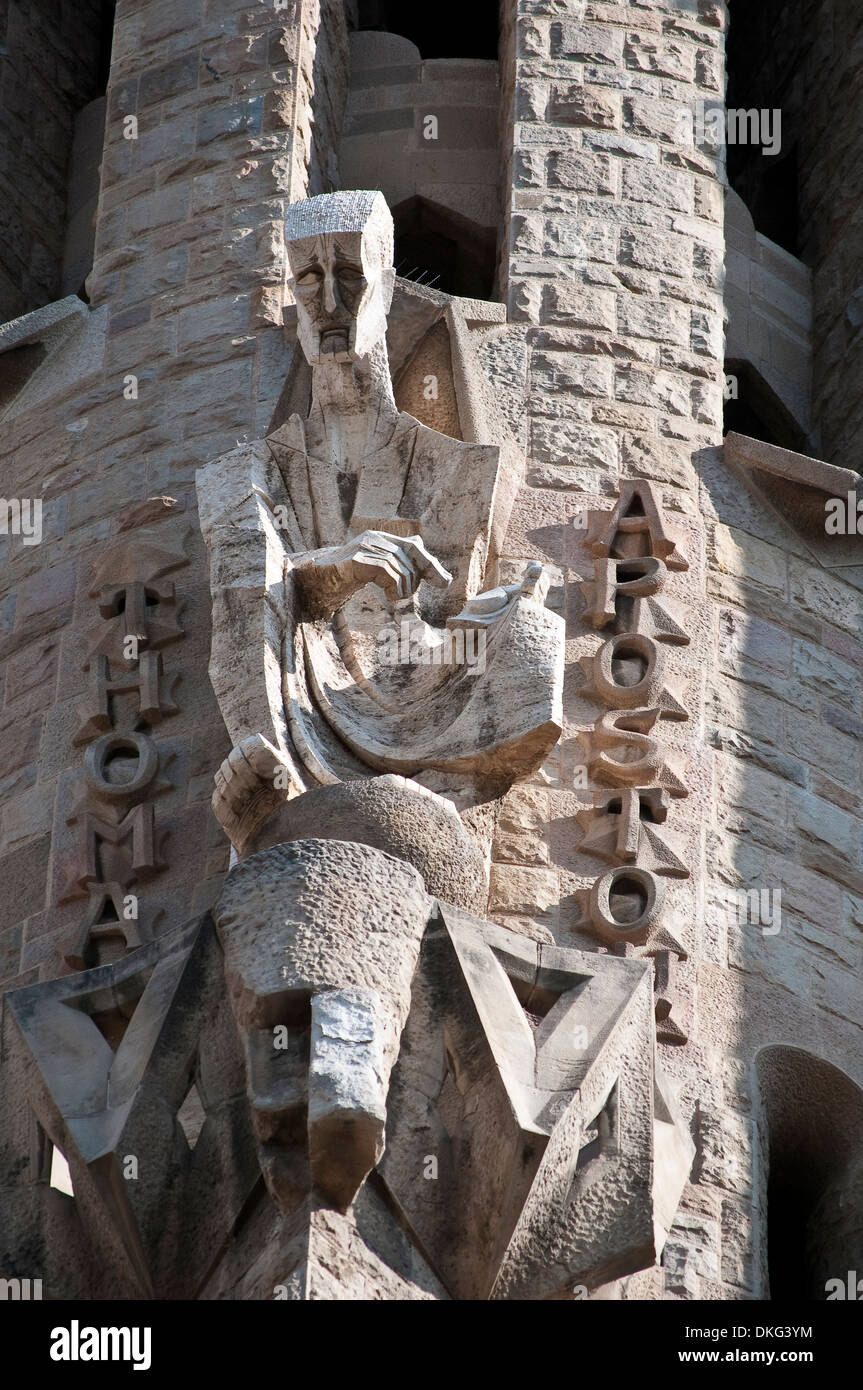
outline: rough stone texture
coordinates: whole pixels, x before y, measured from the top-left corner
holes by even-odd
[[[344,1212],[382,1153],[388,1084],[411,999],[411,983],[421,939],[434,906],[415,870],[377,850],[352,843],[306,839],[259,852],[236,867],[228,877],[216,910],[229,993],[246,1052],[249,1091],[265,1180],[282,1210],[292,1210],[303,1187],[299,1174],[308,1164],[310,1184]],[[307,1052],[307,1070],[297,1059]]]
[[[81,764],[82,750],[74,746],[76,710],[84,691],[83,655],[99,616],[89,592],[92,563],[120,530],[129,537],[152,516],[128,512],[129,505],[167,494],[177,505],[162,512],[167,537],[195,521],[194,469],[207,458],[268,426],[292,356],[281,327],[285,261],[280,219],[287,200],[332,185],[347,82],[347,42],[339,5],[304,6],[302,33],[287,10],[254,12],[236,0],[194,6],[180,19],[162,3],[118,6],[108,94],[94,271],[88,283],[90,309],[75,298],[52,304],[2,328],[0,374],[24,351],[37,354],[16,370],[14,389],[0,397],[5,414],[0,475],[3,497],[42,499],[42,545],[25,545],[21,535],[0,535],[4,588],[0,625],[0,737],[30,751],[20,774],[3,765],[0,856],[19,855],[53,824],[55,870],[38,902],[29,891],[21,900],[19,961],[4,952],[4,987],[36,967],[48,975],[67,970],[61,958],[82,917],[81,903],[62,904],[67,838],[64,780]],[[210,603],[197,529],[189,551],[193,569],[177,587],[187,638],[170,659],[183,691],[171,730],[175,788],[170,800],[174,882],[165,876],[140,890],[165,929],[210,903],[227,865],[227,847],[207,821],[213,774],[229,750],[206,672]],[[17,62],[62,52],[82,75],[92,49],[87,27],[94,7],[61,6],[63,20],[38,38],[39,7],[11,6],[7,42],[18,57],[3,60],[4,81],[13,81]],[[307,100],[298,100],[296,121],[274,125],[267,103],[293,86],[317,93],[318,121],[313,141]],[[22,100],[7,92],[0,100],[0,119],[27,120]],[[36,196],[41,227],[62,227],[62,207],[53,217],[48,193]],[[57,67],[54,94],[66,113],[74,92]],[[52,140],[60,120],[31,118],[37,137]],[[59,283],[39,297],[7,308],[6,319],[58,293]],[[124,117],[138,118],[138,140],[124,139]],[[10,158],[28,145],[16,137],[5,143]],[[59,157],[34,162],[48,178]],[[33,736],[18,738],[24,717]],[[33,193],[33,182],[12,180]],[[16,202],[3,198],[10,217]]]
[[[475,858],[464,876],[440,863],[387,797],[372,810],[363,797],[389,778],[368,768],[357,796],[365,823],[360,839],[350,790],[330,825],[302,827],[302,797],[281,810],[292,852],[302,836],[342,829],[423,892],[484,916],[504,935],[508,963],[553,950],[614,964],[585,927],[584,895],[635,829],[668,876],[665,925],[685,951],[653,953],[656,1002],[670,1004],[689,1041],[643,1033],[661,1063],[651,1090],[641,1069],[636,1122],[638,1199],[629,1231],[620,1184],[602,1154],[603,1088],[571,1102],[573,1125],[544,1149],[543,1189],[559,1209],[560,1176],[583,1147],[598,1178],[584,1208],[606,1234],[616,1223],[624,1255],[607,1269],[584,1255],[584,1228],[550,1229],[563,1255],[548,1278],[588,1271],[595,1298],[743,1301],[767,1296],[771,1213],[783,1208],[808,1243],[807,1291],[859,1268],[859,1153],[863,1146],[863,562],[857,537],[823,533],[824,498],[855,485],[860,393],[859,12],[848,3],[732,5],[733,21],[762,32],[749,48],[798,150],[799,253],[774,246],[725,189],[721,151],[680,139],[680,112],[723,99],[726,10],[713,1],[525,0],[502,7],[497,141],[482,122],[454,188],[451,160],[414,189],[469,220],[486,217],[493,174],[499,174],[498,307],[398,285],[387,339],[397,408],[458,446],[515,444],[526,467],[491,584],[520,586],[531,561],[551,578],[546,613],[567,623],[563,737],[547,758],[500,799],[432,770],[422,782],[461,809],[474,846],[493,842],[488,909],[470,906]],[[180,712],[152,733],[166,764],[156,823],[169,830],[164,869],[140,890],[156,925],[156,947],[75,977],[63,961],[82,916],[82,901],[63,901],[75,853],[75,800],[85,751],[75,743],[88,681],[80,667],[104,620],[92,595],[94,563],[120,538],[162,528],[172,546],[195,520],[195,469],[307,415],[311,377],[295,349],[297,307],[286,284],[285,204],[344,182],[338,170],[345,105],[369,124],[346,134],[364,160],[363,185],[412,174],[405,154],[419,143],[417,72],[370,68],[376,79],[349,94],[347,42],[341,5],[312,3],[282,11],[228,0],[173,8],[162,0],[118,4],[89,307],[59,294],[58,239],[47,262],[40,238],[6,234],[15,288],[1,332],[2,496],[43,499],[43,544],[0,534],[0,989],[18,986],[4,1008],[0,1275],[43,1276],[57,1297],[446,1299],[451,1293],[393,1213],[383,1174],[397,1160],[395,1141],[345,1213],[312,1194],[307,1163],[292,1167],[279,1187],[285,1210],[265,1191],[225,1000],[181,1003],[134,1104],[151,1105],[162,1185],[114,1206],[111,1162],[92,1172],[63,1115],[64,1081],[37,1059],[43,1009],[63,1019],[61,1057],[86,1033],[95,1087],[131,1009],[126,986],[152,958],[168,959],[176,931],[218,898],[228,844],[208,809],[214,774],[236,740],[225,735],[206,670],[211,603],[207,562],[197,529],[176,579],[183,642],[168,646]],[[615,842],[596,835],[596,795],[581,734],[595,725],[598,630],[590,511],[610,517],[625,485],[639,479],[655,486],[688,565],[655,597],[649,619],[691,639],[668,644],[663,685],[690,717],[660,721],[657,732],[688,795],[635,827],[631,800],[613,811]],[[444,951],[433,920],[417,976],[407,1033],[428,1066],[403,1049],[388,1117],[409,1135],[418,1114],[470,1127],[468,1103],[477,1099],[476,1135],[557,1004],[485,963],[471,1000],[510,988],[517,1023],[501,1067],[466,1079],[436,1031],[457,996],[440,998],[425,951]],[[27,115],[19,74],[75,45],[36,35],[40,6],[10,5],[0,122],[13,123],[5,158],[34,165],[41,235],[61,226],[73,83],[33,85],[49,102],[46,121]],[[731,437],[722,449],[723,309],[729,316],[729,352],[764,379],[796,431],[778,447]],[[333,963],[334,1059],[320,1068],[328,1098],[352,1075],[354,1057],[378,1076],[372,1037],[394,1023]],[[248,1040],[245,1065],[293,1097],[309,1072],[312,1004],[273,1082],[271,1037]],[[397,1176],[418,1212],[444,1209],[457,1184],[425,1177],[420,1159]],[[452,71],[440,76],[448,111],[489,110],[488,68],[462,95]],[[70,1159],[85,1221],[44,1176],[55,1142]],[[521,1255],[543,1222],[529,1212],[509,1287],[548,1292]],[[214,1261],[227,1196],[246,1213],[226,1259]],[[234,1109],[233,1139],[200,1148],[214,1106]],[[190,1158],[179,1115],[193,1112],[192,1074],[207,1120]],[[623,957],[638,986],[642,1022],[652,1024],[647,964]],[[377,1150],[374,1123],[353,1149],[352,1183]],[[464,1178],[463,1207],[477,1226],[483,1179]],[[33,181],[0,173],[28,218]],[[468,1030],[468,1061],[489,1061],[489,1033]],[[168,1187],[184,1215],[160,1231]],[[133,701],[115,701],[115,727],[134,724]],[[201,1032],[222,1041],[187,1069]],[[497,1162],[499,1127],[487,1126],[485,1151]],[[123,139],[123,116],[139,120],[137,141]],[[439,377],[438,399],[427,399],[427,376]]]
[[[392,217],[380,192],[359,191],[298,201],[290,215],[287,233],[301,350],[311,371],[311,403],[266,439],[210,462],[198,475],[199,505],[210,557],[215,624],[210,673],[234,747],[218,776],[213,809],[240,852],[275,806],[317,785],[353,780],[369,769],[436,775],[474,785],[473,802],[481,802],[539,766],[559,735],[564,623],[545,608],[541,565],[527,568],[521,585],[482,589],[494,579],[521,469],[515,445],[456,441],[419,424],[396,408],[385,335],[394,286]],[[255,655],[250,681],[245,667],[250,646]]]
[[[4,1117],[2,1171],[3,1244],[0,1261],[4,1273],[28,1268],[32,1261],[44,1270],[51,1297],[72,1297],[74,1288],[87,1287],[89,1298],[195,1297],[219,1245],[225,1240],[256,1182],[254,1149],[243,1088],[241,1056],[230,1032],[229,1011],[212,922],[194,922],[118,964],[11,993],[4,1016],[4,1055],[0,1099]],[[74,1187],[74,1202],[46,1185],[44,1147],[50,1141],[67,1157]],[[202,1128],[190,1146],[176,1117],[194,1083],[205,1112]],[[30,1163],[20,1161],[22,1131]],[[19,1103],[25,1087],[34,1111]]]
[[[344,986],[371,988],[397,1001],[399,1010],[406,1011],[414,962],[408,942],[416,951],[430,908],[420,877],[412,868],[370,847],[329,840],[306,840],[277,846],[250,857],[231,871],[223,887],[216,916],[226,953],[226,968],[232,998],[240,1023],[247,1027],[275,1026],[283,995],[299,990],[335,989]],[[331,931],[322,929],[329,920]]]
[[[677,1206],[693,1147],[675,1112],[651,1103],[654,1084],[664,1085],[647,1060],[654,1050],[649,974],[641,965],[538,945],[444,907],[445,931],[427,935],[414,988],[411,1013],[391,1092],[391,1141],[380,1172],[456,1297],[513,1299],[567,1297],[575,1285],[590,1289],[645,1263],[666,1238],[662,1223]],[[609,1190],[623,1187],[629,1195],[624,1205],[608,1199]],[[668,1129],[676,1135],[668,1147],[661,1146],[658,1131]],[[431,1159],[435,1165],[434,1182],[419,1176]],[[580,1029],[585,1046],[572,1048]]]
[[[367,844],[410,863],[420,873],[430,894],[477,914],[484,913],[488,895],[488,874],[485,856],[450,801],[409,780],[389,775],[314,790],[281,806],[250,848],[252,852],[299,838],[326,838]]]
[[[722,411],[722,207],[715,155],[679,146],[672,114],[721,97],[722,15],[705,5],[678,29],[675,6],[657,3],[624,15],[598,4],[575,20],[530,9],[517,29],[505,30],[501,81],[512,97],[508,169],[511,235],[500,256],[510,315],[525,325],[530,357],[529,483],[515,511],[507,551],[567,563],[568,663],[595,651],[572,582],[592,575],[578,548],[563,548],[565,530],[592,507],[608,507],[622,477],[655,479],[670,517],[694,526],[681,547],[690,562],[675,615],[694,637],[689,647],[669,649],[669,669],[690,678],[683,699],[689,723],[664,726],[663,737],[684,735],[690,795],[668,813],[693,879],[671,886],[672,917],[691,956],[678,967],[676,1005],[691,1037],[687,1047],[661,1048],[699,1147],[694,1174],[654,1283],[635,1275],[623,1296],[678,1298],[763,1296],[766,1290],[765,1223],[742,1194],[751,1189],[752,1135],[739,1124],[739,1108],[757,1109],[757,1084],[750,1069],[758,1048],[806,1036],[806,1046],[861,1081],[860,1012],[850,1000],[847,979],[858,961],[854,921],[860,841],[859,752],[843,709],[856,704],[857,606],[854,537],[826,547],[823,526],[826,475],[814,460],[799,474],[792,454],[775,449],[771,473],[763,472],[764,445],[749,442],[746,452],[763,463],[757,475],[716,454]],[[584,699],[586,680],[568,665],[564,738],[545,770],[545,825],[498,832],[492,912],[519,929],[563,934],[578,923],[584,870],[569,826],[585,795],[571,790],[585,755],[571,735],[596,717]],[[806,340],[805,274],[791,256],[762,242],[757,294],[749,308],[779,326],[756,356],[774,368],[773,386],[806,428],[805,361],[784,351],[782,339]],[[763,936],[759,924],[732,920],[736,892],[781,888],[783,924],[777,936]],[[607,97],[600,122],[570,103],[550,61],[581,60],[590,93]],[[736,242],[733,218],[729,233],[732,333],[740,331]],[[740,1067],[733,1089],[711,1080]],[[694,1218],[710,1207],[709,1240]],[[816,325],[825,307],[815,274]],[[703,562],[697,517],[708,521]],[[855,428],[840,407],[832,427]],[[682,334],[681,307],[688,306],[689,341]],[[835,356],[823,379],[835,384]],[[819,490],[802,498],[801,481]]]

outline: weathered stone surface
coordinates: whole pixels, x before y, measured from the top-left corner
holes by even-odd
[[[433,768],[503,787],[539,766],[558,736],[563,624],[522,589],[504,595],[491,625],[482,617],[490,600],[476,591],[498,558],[520,468],[512,448],[461,444],[423,428],[396,409],[383,337],[393,289],[391,218],[380,193],[335,194],[295,206],[288,241],[297,298],[300,341],[312,374],[312,405],[305,419],[296,414],[267,440],[212,462],[199,476],[203,528],[209,544],[214,605],[214,643],[210,671],[235,748],[219,777],[213,808],[241,849],[272,809],[274,781],[281,779],[282,801],[321,783],[350,780],[369,768],[406,774]],[[256,631],[260,659],[251,691],[238,683],[235,632]],[[349,244],[373,291],[361,300],[338,260]],[[324,403],[336,391],[341,423],[332,423]],[[335,275],[338,295],[331,305],[320,287]],[[281,593],[273,580],[287,574]],[[315,270],[321,253],[327,269]]]
[[[444,907],[444,930],[428,934],[424,944],[403,1051],[394,1075],[391,1099],[393,1145],[383,1159],[382,1174],[455,1297],[538,1298],[563,1295],[576,1284],[593,1286],[641,1264],[653,1243],[655,1213],[675,1208],[693,1153],[682,1139],[683,1166],[665,1163],[666,1199],[655,1207],[651,1161],[652,1067],[644,1064],[652,1049],[653,1026],[649,977],[638,962],[621,963],[532,943]],[[631,1202],[614,1213],[603,1195],[625,1172]],[[423,1180],[423,1162],[435,1159],[436,1182]],[[673,1130],[677,1116],[658,1108]],[[573,1035],[584,1045],[573,1052]]]
[[[3,498],[43,500],[41,545],[0,529],[0,973],[7,1000],[0,1074],[0,1276],[44,1277],[46,1297],[447,1299],[464,1287],[496,1221],[516,1220],[503,1287],[566,1298],[570,1271],[587,1268],[593,1299],[763,1299],[786,1272],[808,1298],[862,1263],[858,1247],[863,824],[859,535],[825,533],[825,502],[856,505],[863,397],[858,66],[863,14],[830,0],[776,38],[763,6],[530,0],[503,11],[498,60],[460,60],[456,26],[445,59],[426,59],[406,37],[346,30],[352,6],[161,1],[117,8],[107,96],[102,99],[93,6],[11,6],[0,84],[0,319]],[[215,942],[188,963],[166,1014],[150,1007],[188,915],[218,900],[230,846],[205,803],[220,763],[220,813],[244,860],[310,839],[387,856],[427,897],[510,927],[506,961],[578,945],[587,976],[638,963],[600,954],[582,913],[593,882],[634,864],[665,886],[666,927],[684,951],[652,951],[659,1045],[684,1123],[662,1120],[662,1069],[654,1073],[653,1182],[647,1181],[644,1058],[624,1058],[640,1098],[631,1226],[623,1155],[603,1150],[589,1076],[550,1136],[524,1131],[537,1173],[518,1216],[513,1074],[548,1021],[486,962],[465,994],[431,989],[426,952],[444,951],[434,907],[407,996],[414,1072],[385,992],[333,975],[275,1051],[273,1028],[246,1028],[241,1056]],[[307,362],[310,321],[323,322],[337,359],[346,322],[290,282],[283,224],[317,194],[354,185],[383,191],[395,218],[400,271],[447,288],[398,277],[383,350],[366,355],[375,403],[327,390],[348,377],[347,364]],[[58,903],[75,863],[73,781],[108,728],[150,739],[160,755],[156,872],[126,923],[119,890],[92,925],[115,962],[69,978],[68,960],[93,896]],[[653,594],[613,596],[665,655],[607,647],[627,626],[610,613],[577,514],[608,510],[634,481],[651,481],[688,564]],[[643,687],[666,706],[648,733],[688,793],[652,806],[638,780],[601,788],[576,732],[595,724],[600,690],[631,712],[642,658],[664,677]],[[121,1147],[147,1164],[138,1185],[120,1176],[117,1152],[85,1165],[55,1101],[53,1081],[112,1076],[148,1057]],[[119,595],[111,620],[96,616],[92,569],[121,541],[131,562],[192,526],[171,622],[154,631],[168,591]],[[698,111],[721,104],[726,21],[729,86],[783,112],[782,159],[698,136]],[[222,496],[213,584],[225,597],[214,657],[230,738],[206,675],[211,599],[192,476],[209,459],[225,464]],[[486,633],[485,670],[401,660],[401,619],[417,639]],[[170,687],[145,712],[120,647],[137,620],[152,630]],[[62,1019],[46,1076],[15,1021],[21,997],[36,1020]],[[377,1170],[387,1055],[398,1052],[394,1075],[408,1102]],[[778,1186],[801,1259],[769,1268]],[[602,1268],[603,1251],[651,1262],[665,1239],[663,1263],[617,1279]],[[75,1168],[75,1202],[47,1181],[55,1141]],[[380,259],[371,234],[346,249],[372,282]],[[796,227],[763,170],[789,182],[796,164]],[[259,1178],[264,1147],[278,1150],[278,1206]],[[105,890],[126,849],[102,839],[97,856]],[[457,1180],[425,1172],[458,1134]],[[527,569],[534,560],[554,571],[554,594],[539,600]],[[378,329],[393,257],[365,304]],[[101,637],[114,644],[109,669],[80,670]],[[128,743],[101,767],[112,787],[129,771]],[[506,989],[522,1012],[496,1053]],[[415,1221],[384,1187],[395,1164]],[[680,1198],[690,1128],[700,1153]],[[386,661],[378,636],[390,624],[398,660]],[[624,882],[619,897],[634,921],[638,888]],[[303,556],[326,551],[332,563],[303,574]],[[768,1072],[783,1053],[782,1106]],[[249,1123],[247,1070],[264,1139]],[[580,1200],[567,1208],[565,1176],[573,1167]],[[126,968],[115,956],[151,928]],[[87,1123],[106,1125],[112,1108],[97,1101]],[[605,1078],[610,1042],[589,1070]],[[325,921],[314,954],[330,959]],[[164,1018],[151,1049],[144,1022]],[[752,918],[765,893],[776,915]]]
[[[194,1296],[203,1270],[191,1262],[183,1231],[205,1252],[208,1242],[224,1240],[254,1184],[253,1151],[238,1072],[239,1056],[231,1038],[224,1036],[225,1002],[212,923],[193,923],[122,963],[10,993],[5,1040],[16,1060],[5,1076],[2,1098],[4,1116],[21,1100],[15,1089],[26,1075],[40,1126],[68,1159],[75,1191],[76,1225],[85,1260],[101,1268],[89,1274],[91,1297],[103,1288],[110,1297]],[[0,1264],[17,1263],[39,1230],[38,1203],[17,1203],[15,1189],[3,1186],[5,1249]],[[206,1119],[191,1153],[175,1117],[200,1066],[206,1072]],[[74,1282],[58,1268],[53,1274],[58,1292]],[[214,1053],[220,1058],[218,1072],[209,1063]],[[66,1217],[66,1239],[76,1239]]]
[[[466,829],[452,803],[408,779],[387,775],[313,790],[283,805],[254,843],[250,852],[295,839],[326,838],[370,845],[411,864],[420,873],[428,893],[473,912],[484,912],[488,895],[488,873],[485,852]]]
[[[246,1050],[249,1088],[265,1180],[282,1210],[290,1210],[311,1184],[344,1211],[382,1152],[387,1087],[410,1002],[410,987],[421,939],[434,906],[414,869],[373,848],[337,841],[306,839],[262,851],[235,867],[226,882],[215,915],[224,948],[229,993]],[[307,1182],[301,1176],[310,1164]]]

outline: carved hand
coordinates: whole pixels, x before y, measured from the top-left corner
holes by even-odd
[[[215,775],[215,790],[211,802],[216,818],[225,830],[238,852],[242,853],[247,842],[278,805],[287,800],[291,790],[291,781],[288,769],[276,748],[260,735],[252,735],[242,740],[223,762]]]
[[[309,608],[315,617],[328,617],[368,582],[377,584],[392,602],[414,595],[422,579],[437,588],[446,588],[453,578],[426,548],[419,536],[397,537],[381,531],[367,530],[340,547],[329,547],[309,553],[297,564],[295,572],[303,588]]]

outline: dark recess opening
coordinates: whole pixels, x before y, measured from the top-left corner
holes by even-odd
[[[786,408],[756,370],[747,361],[726,360],[725,376],[737,381],[737,399],[727,399],[724,405],[723,428],[724,435],[732,431],[775,446],[803,453],[808,452],[806,436]]]
[[[86,120],[96,101],[101,102],[102,113],[99,124],[99,146],[101,146],[104,123],[104,102],[110,77],[111,60],[116,12],[116,0],[102,0],[95,25],[93,83],[89,97],[76,115],[68,176],[67,237],[69,232],[68,223],[80,209],[88,194],[92,206],[88,209],[95,216],[99,187],[99,170],[95,165],[100,153],[92,145],[92,131],[79,128],[80,120]],[[90,303],[86,289],[86,276],[92,265],[92,244],[86,266],[79,267],[85,272],[73,291],[85,302]],[[68,280],[69,265],[64,264],[64,280]],[[65,286],[67,292],[73,288],[68,282]],[[82,181],[82,171],[87,170]]]
[[[728,181],[748,207],[758,231],[795,256],[800,256],[799,181],[794,83],[805,55],[805,37],[801,33],[802,4],[788,4],[788,0],[729,0],[730,24],[726,46],[727,78],[726,108],[735,111],[781,112],[781,146],[778,155],[765,155],[760,144],[728,144],[726,148]],[[783,32],[783,44],[776,44],[776,32]]]
[[[103,0],[99,20],[99,51],[97,63],[96,86],[93,97],[104,95],[107,89],[110,73],[110,68],[115,21],[116,5],[116,0]]]
[[[0,354],[0,413],[7,408],[48,354],[42,343],[22,344]]]
[[[363,30],[378,30],[400,35],[415,43],[424,59],[498,59],[498,0],[461,0],[438,0],[433,4],[420,4],[415,0],[358,0],[358,29]]]
[[[491,295],[495,269],[496,233],[494,228],[481,228],[467,219],[416,196],[397,205],[393,210],[395,230],[395,263],[398,274],[410,279],[419,280],[443,292],[469,298],[487,299]]]
[[[770,1301],[826,1300],[828,1279],[856,1268],[863,1250],[860,1243],[860,1157],[863,1140],[863,1093],[848,1076],[822,1059],[790,1045],[763,1048],[755,1062],[761,1102],[761,1131],[768,1175],[766,1187],[766,1254]]]
[[[642,883],[636,879],[621,875],[614,883],[609,894],[609,909],[612,917],[617,924],[626,925],[637,922],[642,916],[648,905],[647,893]]]
[[[768,1216],[768,1263],[771,1301],[785,1301],[813,1297],[810,1287],[806,1232],[816,1203],[814,1195],[807,1192],[805,1184],[800,1178],[781,1175],[768,1182],[767,1206]]]

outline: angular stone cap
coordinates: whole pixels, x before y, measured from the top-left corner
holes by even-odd
[[[71,295],[0,325],[0,415],[7,419],[33,407],[46,398],[57,395],[74,382],[100,369],[103,362],[107,308],[92,310],[76,295]],[[41,371],[50,360],[50,369]]]
[[[826,502],[833,497],[846,503],[850,493],[863,500],[863,480],[857,472],[730,431],[724,440],[724,459],[730,466],[744,470],[762,496],[803,541],[815,561],[829,569],[863,566],[863,538],[857,534],[833,535],[827,533],[825,525],[827,515]]]
[[[830,496],[838,496],[856,488],[861,480],[858,474],[850,470],[815,459],[811,457],[730,431],[725,438],[725,457],[728,462],[736,463],[753,470],[766,472],[820,491]]]
[[[61,324],[69,332],[77,320],[86,318],[90,312],[84,302],[76,295],[71,295],[0,325],[0,352],[28,343],[56,336]]]

